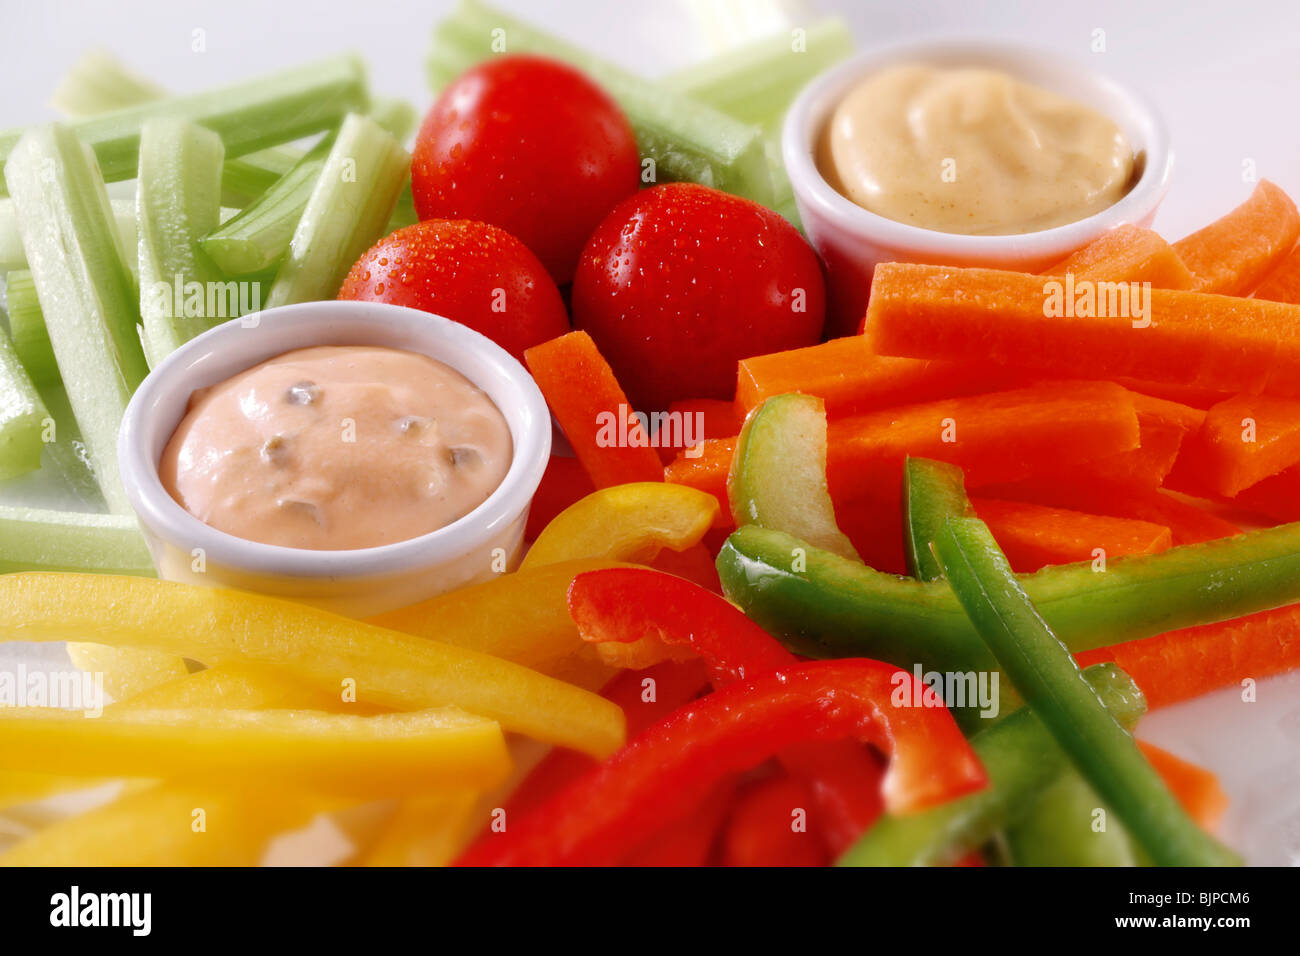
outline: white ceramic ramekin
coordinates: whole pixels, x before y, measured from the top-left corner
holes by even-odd
[[[867,51],[824,73],[805,88],[787,113],[782,136],[782,152],[805,233],[826,264],[828,284],[828,333],[836,335],[855,333],[863,317],[872,273],[878,262],[897,261],[1038,271],[1060,260],[1075,249],[1121,224],[1149,225],[1169,186],[1173,160],[1168,131],[1159,113],[1146,98],[1053,52],[993,40],[963,38],[922,40]],[[816,165],[816,147],[834,108],[848,91],[870,73],[906,62],[921,62],[942,67],[978,66],[1000,70],[1093,107],[1119,124],[1143,162],[1138,180],[1120,201],[1097,214],[1063,226],[1027,234],[992,236],[973,236],[944,233],[900,223],[869,212],[842,195],[823,178]]]
[[[353,617],[363,617],[404,606],[460,586],[484,580],[517,562],[529,506],[547,464],[551,440],[551,421],[545,401],[530,375],[512,356],[483,335],[445,318],[413,309],[377,303],[321,301],[270,309],[222,324],[182,346],[150,373],[129,403],[119,436],[119,465],[128,496],[140,520],[161,577],[171,580],[237,588],[298,600]],[[164,489],[157,468],[163,449],[184,414],[191,393],[289,350],[318,345],[381,345],[425,354],[451,365],[486,392],[504,415],[513,439],[513,460],[501,485],[476,510],[440,530],[389,545],[356,550],[318,551],[283,547],[245,540],[212,528],[184,510]]]

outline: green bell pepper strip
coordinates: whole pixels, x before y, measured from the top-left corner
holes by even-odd
[[[922,458],[909,458],[905,461],[903,478],[905,539],[908,574],[922,581],[934,581],[943,578],[942,569],[930,546],[948,516],[971,514],[970,504],[965,492],[963,471],[955,465]]]
[[[976,518],[949,518],[933,545],[952,590],[981,636],[1017,689],[1087,781],[1105,799],[1158,866],[1231,865],[1240,861],[1191,820],[1138,748],[1130,733],[1118,724],[1084,678],[1068,649],[1056,637],[1020,584],[986,525]]]
[[[971,744],[990,778],[986,789],[929,809],[904,815],[886,814],[836,863],[840,866],[928,866],[949,865],[982,846],[999,831],[1023,818],[1039,795],[1069,769],[1069,761],[1040,719],[1028,708],[1022,708],[971,738]],[[1111,663],[1088,667],[1083,676],[1113,715],[1124,724],[1133,725],[1145,710],[1144,697],[1128,675]]]
[[[996,665],[947,585],[889,575],[818,549],[779,531],[747,526],[732,533],[718,554],[717,567],[725,595],[767,630],[796,651],[813,657],[862,656],[888,661],[907,670],[917,663],[940,670],[982,670]],[[1058,635],[1074,653],[1300,602],[1300,522],[1208,542],[1176,547],[1159,554],[1123,557],[1109,562],[1105,571],[1093,572],[1089,564],[1054,566],[1021,578],[1023,588]]]

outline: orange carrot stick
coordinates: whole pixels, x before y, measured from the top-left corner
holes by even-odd
[[[1072,377],[1084,368],[1091,374],[1221,389],[1300,396],[1300,306],[1182,291],[1094,286],[1091,300],[1078,288],[1069,296],[1069,283],[1021,273],[885,262],[876,268],[866,323],[868,340],[880,355],[955,359],[972,354],[1009,366]],[[1127,309],[1121,292],[1129,292]]]
[[[729,438],[706,440],[696,457],[690,449],[678,455],[663,471],[662,476],[665,481],[687,485],[712,494],[719,499],[721,506],[718,521],[719,525],[728,525],[732,523],[727,487],[727,482],[738,439],[736,435]]]
[[[1228,799],[1215,775],[1209,771],[1145,741],[1137,741],[1138,745],[1147,759],[1188,813],[1205,830],[1214,830],[1228,805]]]
[[[1106,559],[1128,554],[1154,553],[1168,549],[1172,543],[1170,528],[1143,521],[1092,514],[1020,502],[973,497],[972,503],[978,517],[985,521],[1005,553],[1013,569],[1019,573],[1032,573],[1047,565],[1091,561],[1098,557],[1098,549]]]
[[[1223,687],[1238,685],[1246,678],[1259,679],[1300,667],[1300,605],[1293,605],[1228,621],[1180,630],[1077,654],[1080,667],[1111,660],[1128,672],[1143,691],[1152,709],[1186,700]]]
[[[1300,246],[1298,246],[1274,269],[1257,289],[1254,294],[1256,298],[1287,303],[1300,304]]]
[[[1154,231],[1134,225],[1121,225],[1085,246],[1043,273],[1054,275],[1073,273],[1076,279],[1123,282],[1146,281],[1158,288],[1191,290],[1197,280],[1171,245]]]
[[[575,331],[528,349],[525,353],[526,362],[579,460],[597,488],[631,482],[663,480],[662,463],[609,366],[586,331]]]
[[[1288,522],[1300,520],[1300,465],[1293,466],[1242,491],[1234,500],[1234,504],[1250,511],[1258,513],[1279,522]]]
[[[769,397],[795,391],[822,397],[828,417],[834,418],[898,406],[1005,389],[1026,383],[1025,376],[975,360],[951,361],[932,361],[876,355],[862,336],[847,336],[809,347],[740,360],[735,408],[741,419]]]
[[[1262,180],[1245,202],[1220,219],[1174,244],[1174,249],[1197,279],[1196,290],[1227,295],[1248,295],[1291,252],[1300,236],[1300,215],[1294,203],[1284,191],[1268,180]]]
[[[1203,411],[1178,403],[1132,391],[1140,429],[1140,443],[1138,448],[1071,468],[1068,473],[1082,477],[1086,474],[1100,479],[1152,489],[1159,487],[1174,466],[1188,434],[1198,430],[1206,415]]]
[[[1295,465],[1300,464],[1300,400],[1254,395],[1237,395],[1213,406],[1206,415],[1203,425],[1185,444],[1169,486],[1195,493],[1234,498],[1242,491]]]

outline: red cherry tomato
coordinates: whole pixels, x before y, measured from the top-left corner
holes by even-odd
[[[569,322],[561,296],[543,265],[522,242],[503,230],[481,222],[430,220],[397,230],[379,241],[357,260],[343,284],[338,299],[376,301],[416,308],[450,318],[484,334],[522,361],[523,350],[569,331]]]
[[[639,188],[639,156],[632,127],[615,102],[582,74],[564,64],[538,57],[513,55],[493,59],[466,72],[442,93],[424,120],[416,141],[412,164],[412,193],[419,218],[475,219],[500,226],[523,241],[540,258],[558,284],[569,282],[586,238],[612,207]]]
[[[619,204],[599,226],[585,248],[572,287],[571,305],[576,327],[587,330],[615,372],[633,404],[643,410],[661,410],[680,398],[733,398],[738,359],[817,343],[823,327],[825,293],[819,261],[811,248],[785,219],[756,203],[695,184],[664,184],[641,192]]]

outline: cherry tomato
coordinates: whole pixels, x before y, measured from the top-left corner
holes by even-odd
[[[441,94],[424,120],[417,138],[412,160],[412,191],[419,218],[470,218],[495,224],[519,238],[540,258],[558,284],[569,282],[586,238],[613,206],[639,188],[639,156],[632,127],[615,102],[582,74],[567,65],[539,57],[511,55],[493,59],[464,73]]]
[[[600,225],[585,248],[573,284],[571,302],[576,327],[587,330],[615,372],[633,404],[643,410],[661,410],[680,398],[733,398],[738,359],[817,343],[823,327],[825,294],[819,259],[797,231],[776,213],[750,201],[695,184],[667,184],[645,190],[619,204]]]
[[[428,220],[397,230],[371,247],[352,267],[337,298],[341,299],[375,301],[411,307],[450,318],[486,335],[522,362],[523,350],[569,331],[568,317],[558,289],[539,260],[523,243],[498,227],[475,221]]]

